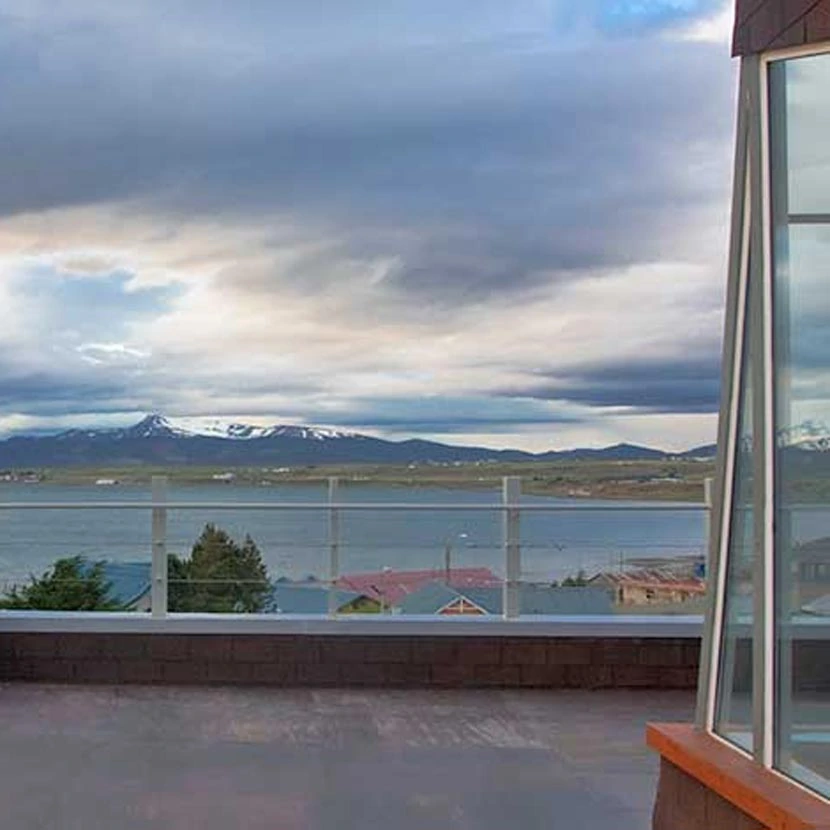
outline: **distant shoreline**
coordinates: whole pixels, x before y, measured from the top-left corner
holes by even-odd
[[[0,483],[9,486],[44,484],[66,486],[149,487],[151,476],[167,475],[173,484],[192,485],[267,487],[286,484],[321,486],[331,477],[336,477],[348,487],[372,485],[407,488],[433,487],[473,491],[499,490],[503,476],[520,476],[525,494],[578,499],[703,502],[704,479],[714,474],[714,462],[686,460],[661,460],[657,461],[591,461],[496,463],[492,464],[342,465],[283,467],[191,467],[187,466],[69,467],[2,471]]]

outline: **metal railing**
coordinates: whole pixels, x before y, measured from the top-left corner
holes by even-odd
[[[128,510],[151,511],[150,613],[153,618],[166,618],[169,614],[168,514],[172,511],[204,510],[217,511],[300,511],[325,512],[328,518],[326,547],[328,558],[325,583],[328,591],[328,617],[339,618],[337,590],[341,590],[341,518],[343,513],[367,511],[460,512],[496,512],[502,515],[501,548],[503,552],[502,617],[509,620],[520,616],[520,588],[522,584],[522,557],[521,522],[523,514],[569,512],[602,513],[615,512],[705,511],[707,524],[711,506],[711,480],[704,481],[704,503],[582,503],[521,503],[521,477],[503,477],[501,502],[491,503],[344,502],[339,499],[339,482],[337,478],[328,478],[327,501],[304,502],[170,501],[167,476],[154,476],[151,481],[151,501],[25,501],[0,503],[0,513],[9,510]]]

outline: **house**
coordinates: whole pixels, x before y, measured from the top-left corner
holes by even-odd
[[[151,611],[151,563],[139,561],[126,562],[103,561],[103,580],[110,586],[106,598],[125,611],[147,612]],[[326,615],[329,609],[328,587],[322,582],[310,580],[295,582],[282,578],[273,583],[262,613],[281,614]],[[337,589],[337,613],[378,613],[382,608],[377,599],[355,591]],[[89,573],[98,562],[86,561],[84,565],[85,573]]]
[[[398,613],[413,615],[501,615],[503,611],[503,585],[465,587],[437,582],[431,582],[403,598],[398,609]],[[607,591],[598,587],[559,588],[545,585],[523,584],[519,586],[519,604],[522,615],[600,615],[612,613],[612,605]]]
[[[445,583],[436,581],[424,585],[401,598],[400,603],[396,609],[397,613],[408,615],[484,615],[490,613],[487,608],[471,599],[464,594],[462,589],[457,590]]]
[[[396,608],[400,606],[405,597],[432,583],[439,582],[449,583],[456,587],[495,587],[500,585],[500,578],[487,567],[471,567],[467,568],[437,569],[402,571],[385,570],[378,572],[361,573],[342,576],[337,583],[338,587],[353,591],[375,599],[385,608]]]
[[[292,582],[287,580],[279,580],[273,584],[264,608],[264,613],[281,614],[326,615],[329,611],[329,590],[325,584],[315,581]],[[337,613],[377,613],[380,609],[380,603],[375,599],[354,591],[340,589],[336,590],[336,605]]]
[[[801,582],[812,583],[820,582],[825,584],[830,582],[830,537],[822,537],[795,544],[792,553],[792,562],[796,563],[798,578]]]
[[[703,579],[695,576],[681,576],[655,569],[640,569],[616,573],[612,572],[601,572],[588,580],[588,585],[606,590],[618,605],[640,605],[678,603],[705,596],[706,584]]]

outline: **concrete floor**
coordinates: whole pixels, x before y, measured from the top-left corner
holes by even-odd
[[[131,830],[137,828],[220,830],[335,830],[386,828],[393,830],[504,830],[581,829],[648,830],[656,779],[657,761],[643,746],[646,720],[690,720],[694,699],[685,692],[302,690],[78,686],[0,684],[0,825],[6,830],[41,828],[68,830]]]

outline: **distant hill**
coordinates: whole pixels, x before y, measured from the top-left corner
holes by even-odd
[[[537,455],[538,460],[618,460],[622,461],[629,460],[657,460],[667,457],[667,452],[642,446],[622,443],[600,449],[577,449],[562,451],[552,451]]]
[[[17,435],[0,442],[0,468],[13,469],[58,466],[200,465],[211,466],[254,466],[359,463],[385,463],[394,464],[547,461],[568,460],[651,460],[669,457],[707,457],[715,448],[701,448],[678,454],[670,454],[648,447],[620,444],[601,449],[576,449],[535,454],[517,450],[457,446],[417,439],[390,441],[357,433],[300,425],[277,425],[265,427],[213,420],[172,418],[153,413],[126,429],[74,429],[51,435]]]
[[[700,446],[674,455],[677,457],[687,459],[714,459],[717,453],[717,445],[713,444],[706,445]]]

